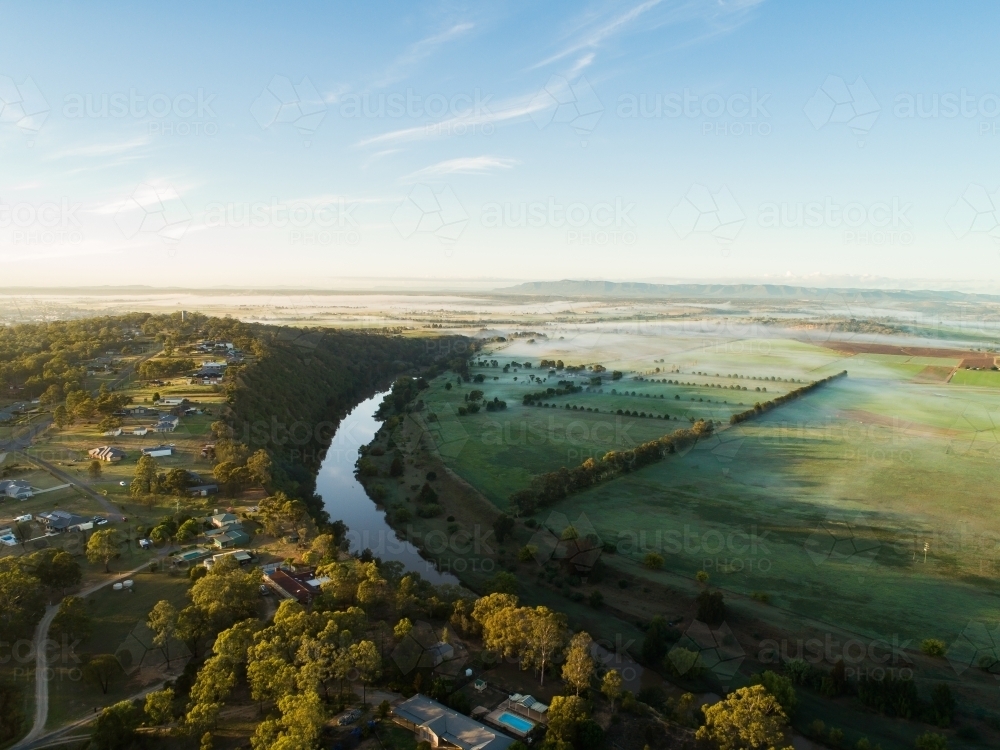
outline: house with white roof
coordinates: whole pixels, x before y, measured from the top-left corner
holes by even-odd
[[[432,748],[458,748],[462,750],[504,750],[514,743],[515,739],[420,694],[416,695],[392,708],[393,719],[396,723],[414,732],[417,742],[427,741]]]

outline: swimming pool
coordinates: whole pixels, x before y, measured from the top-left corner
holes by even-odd
[[[505,711],[498,717],[498,721],[520,733],[526,734],[534,728],[535,724],[528,720],[521,717]]]

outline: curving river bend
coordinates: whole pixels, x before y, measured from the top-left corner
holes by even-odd
[[[419,573],[424,579],[436,584],[447,583],[458,584],[459,580],[450,574],[438,572],[432,563],[423,559],[414,546],[399,539],[386,520],[384,510],[379,509],[356,478],[354,472],[359,448],[371,442],[380,426],[374,416],[387,391],[360,402],[341,422],[331,442],[317,476],[316,486],[331,520],[341,519],[350,528],[347,536],[351,552],[359,552],[367,548],[380,559],[401,561],[408,571]]]

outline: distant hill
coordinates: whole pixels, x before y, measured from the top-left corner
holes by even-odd
[[[919,290],[889,290],[846,288],[818,288],[772,284],[662,284],[581,280],[562,280],[553,282],[529,282],[494,290],[498,294],[577,298],[662,299],[716,300],[721,301],[740,299],[762,301],[822,301],[833,295],[861,298],[868,302],[880,300],[913,302],[974,301],[1000,301],[1000,296],[947,291]]]

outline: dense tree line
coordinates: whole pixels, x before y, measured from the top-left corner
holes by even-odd
[[[523,405],[532,405],[533,403],[549,397],[578,393],[582,391],[582,386],[575,385],[570,381],[559,381],[558,387],[554,388],[548,388],[544,390],[523,395]]]
[[[740,413],[734,414],[730,417],[730,424],[736,424],[768,411],[798,398],[834,380],[847,376],[848,372],[844,371],[793,390],[772,400],[761,403],[756,403],[753,408]]]
[[[256,450],[265,449],[272,459],[270,488],[304,500],[315,517],[322,518],[321,500],[314,494],[315,477],[338,422],[356,403],[401,373],[432,376],[457,362],[467,369],[466,357],[455,357],[455,351],[466,351],[469,347],[464,338],[416,339],[373,332],[259,327],[254,332],[257,361],[241,370],[227,385],[228,412],[217,426],[219,458],[241,466]],[[397,409],[411,398],[420,381],[397,380],[389,409]]]
[[[609,452],[599,459],[589,458],[577,466],[570,469],[563,467],[556,471],[546,473],[533,478],[530,488],[516,492],[509,497],[512,510],[521,515],[528,515],[540,506],[553,504],[574,492],[580,491],[617,476],[634,471],[661,460],[671,454],[688,447],[699,440],[712,434],[714,425],[709,421],[698,420],[691,428],[682,428],[629,450]]]

